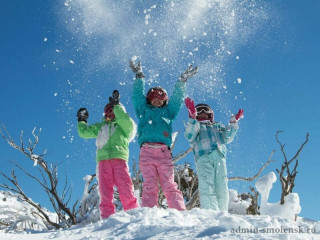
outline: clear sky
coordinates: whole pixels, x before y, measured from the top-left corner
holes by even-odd
[[[58,164],[62,184],[66,172],[73,187],[73,198],[80,198],[83,190],[83,176],[95,172],[95,140],[83,140],[78,137],[76,129],[76,112],[81,107],[87,107],[90,115],[89,124],[100,120],[105,105],[113,89],[119,89],[121,100],[130,115],[137,121],[131,100],[133,75],[128,66],[129,59],[134,56],[141,58],[148,86],[162,85],[171,95],[175,82],[190,62],[199,67],[199,73],[187,83],[188,95],[195,99],[196,103],[205,102],[215,110],[215,120],[227,124],[230,114],[243,107],[246,116],[240,121],[240,130],[234,142],[228,146],[227,166],[229,176],[253,176],[268,158],[272,150],[276,150],[273,159],[277,161],[269,165],[262,175],[281,167],[283,159],[275,135],[278,130],[284,131],[280,136],[281,141],[286,144],[285,150],[289,159],[294,155],[309,131],[310,139],[300,155],[295,191],[299,194],[302,208],[301,216],[313,219],[320,220],[319,162],[320,158],[319,97],[320,56],[319,1],[313,0],[258,1],[248,0],[239,2],[229,1],[161,1],[151,4],[140,1],[84,1],[80,0],[52,1],[21,1],[13,0],[2,3],[0,18],[0,50],[1,92],[0,97],[1,121],[18,144],[21,130],[23,130],[26,144],[34,127],[41,128],[40,142],[37,148],[39,155],[47,148],[46,160]],[[17,161],[32,172],[37,172],[31,162],[4,141],[0,141],[1,156],[0,170],[9,174],[13,167],[8,161]],[[174,154],[187,149],[189,145],[182,135],[184,122],[187,118],[187,111],[183,107],[174,125],[174,130],[180,132]],[[47,205],[47,199],[23,173],[17,173],[21,184],[34,200]],[[255,183],[229,182],[229,187],[241,192],[246,191]],[[280,201],[280,182],[276,181],[269,202]],[[135,142],[130,145],[130,166],[133,158],[138,159],[139,148]],[[190,154],[179,163],[189,162],[194,169],[193,156]]]

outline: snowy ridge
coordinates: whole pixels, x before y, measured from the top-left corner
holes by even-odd
[[[283,239],[320,239],[320,221],[315,221],[298,217],[296,221],[275,216],[268,216],[274,212],[268,212],[267,215],[246,215],[246,209],[250,206],[251,198],[243,199],[234,189],[229,189],[229,213],[220,212],[212,210],[207,210],[196,208],[189,211],[180,212],[174,209],[142,208],[134,209],[127,212],[120,210],[106,220],[99,220],[98,209],[94,209],[91,220],[83,221],[79,224],[68,229],[62,230],[48,230],[39,217],[35,214],[36,210],[25,202],[20,200],[15,194],[8,192],[0,191],[0,219],[2,223],[13,223],[9,229],[2,224],[0,230],[0,239],[21,240],[35,240],[54,239],[59,240],[66,239],[77,240],[84,239],[88,240],[105,239],[152,239],[156,240],[169,239]],[[264,182],[270,178],[263,177],[257,182]],[[281,206],[273,206],[272,209],[280,210]],[[48,215],[54,217],[54,214],[48,213]],[[270,191],[272,183],[267,190]],[[287,216],[289,211],[286,208]]]
[[[25,240],[62,239],[84,239],[88,240],[105,239],[320,239],[320,222],[313,221],[300,218],[296,222],[274,217],[263,215],[259,216],[237,215],[219,212],[211,210],[195,209],[188,211],[180,212],[174,209],[140,208],[125,212],[121,211],[113,215],[106,220],[101,220],[95,223],[81,227],[77,226],[67,230],[55,231],[32,234],[5,234],[0,232],[0,239],[7,239],[16,240],[27,239]]]

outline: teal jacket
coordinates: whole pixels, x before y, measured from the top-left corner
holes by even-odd
[[[194,119],[189,118],[185,128],[184,136],[190,143],[193,148],[193,152],[196,160],[203,155],[208,154],[216,150],[218,150],[222,155],[222,157],[226,157],[226,145],[232,142],[239,128],[238,123],[229,123],[226,127],[222,124],[217,122],[211,123],[202,123]]]
[[[128,162],[129,154],[129,142],[134,138],[136,126],[134,122],[125,111],[124,107],[120,105],[116,105],[114,108],[115,119],[112,121],[107,121],[106,119],[102,119],[102,122],[93,124],[89,126],[83,121],[78,122],[77,128],[79,136],[86,139],[96,138],[97,153],[96,154],[96,161],[107,160],[117,158],[122,159]]]
[[[172,143],[172,124],[179,112],[183,104],[184,96],[185,96],[186,84],[183,82],[179,81],[176,83],[174,91],[167,105],[163,107],[159,108],[155,107],[147,103],[146,98],[144,95],[145,87],[145,81],[139,78],[134,81],[133,92],[133,96],[132,98],[136,114],[139,120],[138,129],[138,142],[140,146],[146,142],[160,142],[165,144],[170,147]]]

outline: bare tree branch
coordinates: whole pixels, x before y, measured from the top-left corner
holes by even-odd
[[[249,182],[255,180],[267,166],[268,165],[272,162],[274,162],[274,160],[271,160],[272,157],[275,151],[276,150],[273,150],[267,162],[263,165],[255,176],[249,178],[247,177],[232,177],[228,178],[229,181],[238,180],[247,181]]]
[[[295,155],[288,163],[288,165],[294,160],[298,157],[304,146],[305,146],[309,139],[309,133],[306,134],[306,138],[305,140],[300,147]]]
[[[193,194],[191,198],[186,204],[186,209],[189,210],[190,210],[195,207],[195,206],[199,200],[199,192],[198,187]]]
[[[132,168],[134,177],[133,177],[132,181],[134,186],[134,190],[139,190],[139,193],[143,192],[142,191],[142,186],[141,188],[142,183],[141,176],[141,171],[137,169],[137,164],[134,158],[132,159],[133,161],[133,166]]]
[[[65,202],[65,197],[69,190],[65,187],[62,194],[62,197],[60,197],[57,191],[58,179],[57,169],[57,165],[50,164],[50,168],[47,162],[42,158],[47,151],[40,155],[35,154],[34,151],[35,148],[39,142],[39,136],[35,133],[36,129],[35,127],[32,132],[34,140],[33,142],[30,138],[28,147],[24,150],[23,137],[23,131],[21,131],[20,139],[21,147],[17,146],[5,127],[1,126],[0,133],[2,137],[9,145],[18,150],[32,160],[35,166],[39,166],[43,181],[41,182],[38,178],[34,176],[29,173],[19,165],[15,164],[21,170],[30,177],[34,179],[45,191],[48,195],[51,202],[57,214],[58,214],[59,222],[63,222],[69,226],[69,220],[73,226],[77,222],[76,217],[67,205],[69,200]],[[27,199],[29,199],[24,193],[20,187],[13,172],[12,175],[12,179],[3,174],[0,174],[3,176],[13,184],[17,188],[16,192],[21,195],[23,199],[27,202],[32,205],[32,202]],[[60,225],[47,221],[56,228],[60,228]],[[5,185],[1,185],[8,189],[10,189]],[[41,130],[40,128],[39,132],[40,134]],[[66,214],[68,217],[67,219]]]
[[[36,177],[33,175],[32,175],[17,163],[15,161],[11,161],[12,165],[13,164],[21,170],[28,176],[38,182],[38,184],[39,184],[45,189],[49,190],[49,188],[44,184]]]
[[[308,141],[309,139],[309,133],[306,134],[306,138],[304,142],[302,143],[300,147],[296,153],[293,157],[293,158],[288,161],[288,159],[284,150],[285,143],[283,145],[279,139],[279,133],[283,132],[281,131],[277,131],[276,135],[276,139],[280,146],[281,150],[282,153],[284,157],[284,161],[281,167],[281,170],[277,169],[276,170],[279,176],[279,178],[281,185],[282,191],[281,195],[280,204],[284,204],[284,198],[290,193],[292,193],[292,191],[295,185],[295,179],[298,172],[297,173],[297,168],[299,160],[298,157],[303,148]],[[294,160],[296,160],[295,166],[294,167],[292,171],[291,172],[289,166]],[[283,176],[285,170],[287,174],[287,176]]]
[[[252,187],[250,187],[250,189],[253,194],[253,195],[249,193],[249,197],[251,198],[251,205],[246,209],[246,213],[252,215],[259,215],[260,213],[259,214],[259,209],[258,202],[259,192],[257,191]]]
[[[9,226],[13,223],[9,223],[1,222],[0,220],[0,225]]]
[[[184,158],[187,154],[191,152],[193,148],[191,146],[190,148],[185,151],[186,152],[181,152],[176,155],[173,159],[172,161],[173,163],[174,164],[180,160],[180,159]]]
[[[0,174],[2,175],[16,187],[17,188],[13,191],[19,194],[19,198],[21,198],[21,200],[25,201],[32,206],[38,210],[39,212],[48,223],[53,226],[57,229],[61,228],[59,224],[55,224],[57,223],[51,221],[49,217],[44,211],[40,205],[35,203],[29,198],[27,196],[24,192],[20,186],[16,177],[13,170],[11,173],[11,178],[2,173]],[[1,185],[3,187],[4,187],[8,189],[12,189],[5,186]]]

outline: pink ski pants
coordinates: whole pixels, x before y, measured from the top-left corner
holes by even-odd
[[[139,163],[139,167],[142,173],[144,181],[143,185],[142,200],[142,207],[153,207],[158,205],[158,180],[162,188],[168,204],[169,208],[173,208],[181,211],[186,210],[183,197],[181,191],[177,190],[177,185],[174,181],[174,170],[172,160],[171,152],[166,145],[156,146],[152,146],[145,144],[141,147]]]
[[[117,187],[119,194],[121,202],[125,211],[135,208],[139,206],[137,200],[135,196],[132,182],[129,174],[129,170],[126,161],[121,159],[112,159],[106,160],[99,161],[97,170],[99,183],[100,203],[100,214],[103,219],[107,218],[111,215],[115,213],[115,207],[113,203],[114,193],[114,185]]]

